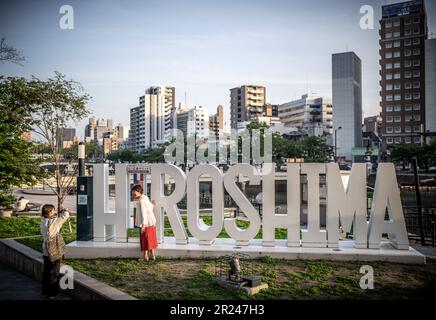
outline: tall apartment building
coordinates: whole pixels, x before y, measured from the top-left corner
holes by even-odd
[[[214,114],[209,116],[209,134],[212,135],[217,138],[221,135],[223,134],[224,122],[224,114],[223,107],[224,106],[220,105],[217,108],[217,112]]]
[[[382,6],[382,18],[380,22],[380,41],[381,89],[382,127],[383,148],[402,143],[420,143],[421,126],[425,128],[426,120],[425,112],[426,108],[425,69],[425,41],[427,37],[427,20],[425,6],[423,0],[416,0],[406,2]]]
[[[230,89],[231,129],[243,129],[248,122],[255,121],[257,116],[263,112],[263,108],[265,104],[266,100],[266,92],[265,87],[256,85],[243,85],[243,86]]]
[[[60,128],[62,129],[57,129],[56,134],[56,141],[59,149],[67,148],[71,147],[73,143],[78,142],[78,138],[76,135],[76,129],[74,128]]]
[[[133,107],[130,111],[129,149],[133,151],[142,151],[149,148],[153,148],[170,140],[172,134],[173,122],[173,118],[175,110],[175,87],[160,87],[151,87],[146,90],[144,95],[139,97],[139,107]]]
[[[332,102],[330,97],[323,97],[316,93],[311,93],[302,95],[301,99],[282,104],[278,106],[278,114],[282,123],[286,127],[295,128],[302,131],[305,135],[312,136],[316,136],[331,135],[333,131],[332,116]]]
[[[334,138],[335,144],[336,156],[346,161],[353,161],[352,149],[362,147],[362,71],[360,58],[353,52],[345,52],[332,55],[332,90],[333,120],[333,133],[336,137]]]
[[[201,106],[197,106],[189,110],[188,114],[187,133],[188,136],[192,136],[195,135],[197,139],[209,139],[209,118],[206,109]]]
[[[114,128],[113,127],[113,120],[111,119],[100,119],[96,120],[93,116],[88,119],[88,123],[85,127],[85,141],[96,141],[103,139],[103,135],[107,132],[113,132]]]
[[[436,39],[428,39],[425,43],[425,105],[425,115],[426,123],[425,127],[426,131],[435,134],[436,132]]]

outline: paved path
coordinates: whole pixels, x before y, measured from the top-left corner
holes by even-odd
[[[0,300],[48,300],[40,296],[41,290],[41,284],[37,281],[0,263]],[[70,297],[62,297],[61,300],[70,300]]]

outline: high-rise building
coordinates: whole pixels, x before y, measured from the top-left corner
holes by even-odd
[[[120,122],[114,129],[114,135],[117,136],[120,141],[124,141],[128,139],[129,133],[130,128],[127,126],[123,126]]]
[[[223,107],[224,106],[220,105],[217,108],[217,112],[214,114],[209,116],[209,134],[214,136],[214,137],[218,139],[220,135],[224,134],[223,133],[224,123],[224,114]]]
[[[93,141],[94,139],[94,133],[96,125],[96,122],[95,117],[91,117],[88,119],[88,123],[85,127],[85,131],[84,138],[85,136],[85,141]]]
[[[382,6],[382,17],[380,21],[380,47],[381,85],[382,135],[384,148],[401,143],[420,143],[420,137],[421,125],[425,126],[426,95],[425,84],[425,41],[427,37],[427,21],[426,12],[423,0],[416,0]]]
[[[59,149],[68,148],[77,140],[76,133],[76,129],[74,128],[61,128],[56,130],[56,141]]]
[[[380,136],[380,129],[382,121],[381,116],[377,115],[375,116],[365,117],[364,119],[363,128],[363,132],[372,132],[376,134],[378,136]]]
[[[209,139],[209,119],[206,109],[201,106],[196,106],[188,111],[187,134],[187,136],[194,136],[198,139]]]
[[[173,123],[175,108],[175,87],[159,87],[151,87],[146,90],[144,95],[139,97],[139,106],[131,109],[130,114],[129,146],[132,151],[141,151],[149,148],[153,148],[170,140],[172,133]]]
[[[316,93],[311,93],[309,94],[304,94],[300,99],[279,105],[278,108],[278,114],[282,123],[286,127],[294,128],[309,136],[320,136],[331,135],[333,131],[332,116],[332,102],[330,97],[323,97]]]
[[[353,52],[345,52],[332,55],[332,90],[333,120],[333,128],[336,156],[345,161],[353,161],[352,149],[362,147],[362,78],[361,59]]]
[[[119,138],[114,134],[108,131],[109,132],[105,132],[102,137],[102,147],[104,156],[106,156],[114,151],[118,150],[119,144]]]
[[[436,38],[426,40],[425,45],[425,110],[425,117],[426,121],[425,130],[435,135],[436,131]]]
[[[265,87],[256,85],[243,85],[243,86],[230,89],[231,123],[231,129],[243,129],[245,126],[245,124],[256,120],[256,117],[263,112],[263,108],[265,104],[266,100],[266,91]]]

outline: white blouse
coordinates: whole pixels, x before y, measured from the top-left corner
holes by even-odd
[[[136,208],[136,214],[135,225],[138,227],[154,226],[156,223],[156,219],[153,210],[153,205],[149,199],[146,195],[142,195],[140,199],[138,200]]]

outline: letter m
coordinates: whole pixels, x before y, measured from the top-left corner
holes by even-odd
[[[342,226],[343,230],[350,233],[353,231],[356,248],[367,248],[367,231],[368,227],[367,220],[366,174],[366,164],[362,163],[357,163],[353,164],[351,172],[348,178],[345,189],[340,171],[337,163],[328,163],[327,168],[327,227],[328,247],[338,247],[339,235],[339,227]]]

